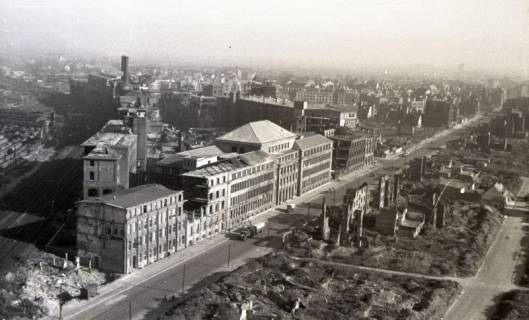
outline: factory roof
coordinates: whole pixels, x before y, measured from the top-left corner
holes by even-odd
[[[91,150],[87,155],[83,157],[83,159],[94,160],[117,160],[121,158],[121,155],[113,150],[108,148],[105,146],[99,146]]]
[[[219,174],[228,173],[240,169],[257,165],[271,161],[275,160],[264,151],[255,151],[247,153],[232,158],[221,161],[215,163],[183,174],[182,176],[197,177],[205,177],[214,176]]]
[[[261,120],[263,121],[250,122],[234,130],[233,130],[218,138],[217,141],[231,141],[254,144],[264,144],[266,143],[284,139],[294,138],[296,135],[269,120]]]
[[[312,136],[301,139],[295,141],[295,145],[301,150],[309,149],[310,148],[321,145],[322,144],[332,143],[332,141],[325,137],[319,134],[315,134],[317,135],[312,135]]]
[[[132,134],[124,133],[102,132],[99,132],[94,135],[81,144],[82,147],[89,146],[96,146],[101,144],[109,146],[124,145],[129,146],[133,144],[137,141],[136,135]]]
[[[115,192],[115,193],[96,198],[89,199],[81,201],[81,203],[89,203],[98,202],[125,208],[131,207],[172,195],[173,195],[182,191],[175,191],[158,184],[147,184]]]
[[[180,161],[185,158],[201,158],[206,157],[221,156],[226,154],[217,147],[215,146],[208,146],[206,147],[198,148],[185,151],[177,153],[173,155],[168,156],[161,160],[157,162],[157,165],[167,166]]]

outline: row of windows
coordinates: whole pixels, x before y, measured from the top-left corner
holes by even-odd
[[[297,152],[295,153],[293,153],[283,156],[277,158],[278,162],[281,163],[293,160],[297,158]]]
[[[249,203],[244,204],[239,206],[235,208],[230,211],[230,218],[233,219],[238,217],[248,215],[248,213],[252,211],[271,204],[273,197],[271,194],[265,194],[264,197],[255,200]]]
[[[332,149],[331,148],[331,144],[329,143],[327,144],[321,145],[317,147],[312,148],[308,150],[304,151],[303,156],[304,154],[304,157],[310,156],[314,154],[320,153],[324,151]]]
[[[329,174],[330,173],[326,172],[322,174],[303,181],[302,186],[303,189],[309,187],[309,190],[317,186],[327,182],[329,179]],[[307,192],[308,190],[304,190],[304,192]]]
[[[224,197],[225,195],[225,189],[222,189],[221,192],[218,190],[215,192],[211,192],[209,195],[209,200],[212,200],[220,198],[220,196]]]
[[[287,174],[295,171],[297,167],[296,164],[293,164],[280,168],[280,174]]]
[[[331,157],[331,153],[326,153],[319,156],[303,161],[303,168],[305,168],[312,165],[317,164],[330,159]]]
[[[233,206],[237,205],[242,202],[244,202],[257,196],[260,196],[268,192],[273,190],[273,184],[267,184],[267,185],[259,187],[231,198],[231,205]]]
[[[270,162],[270,163],[265,164],[254,167],[250,169],[250,168],[243,170],[239,172],[235,173],[232,174],[232,180],[248,176],[257,172],[258,172],[273,168],[274,164],[275,163]]]
[[[283,177],[279,179],[279,183],[280,187],[286,184],[292,183],[296,181],[296,179],[297,175],[295,174],[291,175],[288,176],[284,177]]]
[[[221,180],[223,184],[224,183],[226,183],[226,176],[222,176],[222,178],[220,177],[215,178],[217,179],[210,179],[209,184],[210,186],[214,186],[215,185],[221,184]],[[215,183],[216,180],[216,184]]]
[[[303,178],[307,177],[318,172],[326,170],[327,171],[329,170],[330,166],[330,162],[328,161],[325,162],[320,164],[309,169],[303,170],[302,174]]]
[[[204,221],[201,223],[196,223],[196,224],[195,228],[191,227],[189,230],[189,234],[191,237],[194,233],[198,234],[201,233],[201,230],[206,231],[218,225],[219,220],[217,218],[216,220],[212,220],[208,221],[209,222]]]
[[[271,153],[279,152],[281,151],[290,149],[290,144],[288,143],[284,143],[282,144],[276,145],[268,148],[268,152]]]
[[[208,212],[205,213],[207,214],[213,214],[214,212],[218,212],[219,210],[223,210],[225,207],[225,202],[221,200],[220,205],[218,201],[213,208],[213,205],[210,205],[208,210],[210,211]]]
[[[260,183],[274,179],[274,173],[272,172],[268,172],[268,173],[243,181],[237,183],[231,186],[231,192],[234,193],[241,190],[245,189]]]
[[[153,226],[153,221],[156,225],[156,223],[161,224],[165,222],[166,218],[165,213],[160,214],[158,222],[156,222],[157,218],[155,216],[151,216],[142,220],[141,219],[136,222],[130,223],[128,226],[128,234],[130,234],[136,232],[141,232],[141,228],[143,224],[144,229],[147,229]],[[177,211],[177,215],[180,217],[181,216],[183,211],[181,207],[179,207]],[[169,211],[168,215],[172,213],[170,212]]]
[[[347,141],[339,140],[335,141],[335,147],[340,148],[359,148],[363,149],[364,148],[366,144],[366,140],[364,139],[361,139],[357,140]]]
[[[141,206],[136,207],[128,209],[127,216],[128,218],[146,213],[155,209],[164,208],[177,202],[182,202],[183,198],[182,197],[182,193],[177,194],[179,195],[171,196],[148,203]]]

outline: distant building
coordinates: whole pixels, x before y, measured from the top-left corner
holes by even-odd
[[[356,128],[359,122],[357,114],[357,108],[353,106],[332,106],[311,106],[304,110],[304,132],[314,132],[322,134],[326,130],[331,129],[335,129],[339,127],[345,127],[353,129]]]
[[[78,254],[84,261],[91,260],[92,265],[108,272],[127,274],[146,266],[186,247],[186,216],[183,212],[183,193],[179,191],[173,191],[159,185],[143,185],[109,195],[80,201],[77,217],[77,242]]]
[[[455,107],[452,102],[447,100],[429,99],[426,104],[424,109],[424,113],[422,119],[422,127],[438,127],[451,128],[456,120],[458,115]]]

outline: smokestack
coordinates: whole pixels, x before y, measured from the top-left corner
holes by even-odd
[[[129,61],[129,57],[124,55],[122,55],[121,58],[121,71],[123,72],[122,81],[127,84],[129,83],[129,71],[128,67]]]

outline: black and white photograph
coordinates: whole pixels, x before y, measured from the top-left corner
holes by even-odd
[[[0,0],[0,320],[529,320],[529,1],[525,0],[154,0]]]

